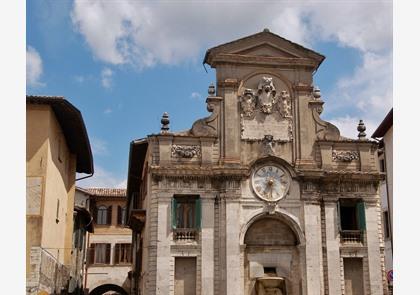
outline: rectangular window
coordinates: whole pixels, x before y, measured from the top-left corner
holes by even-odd
[[[114,259],[114,264],[131,264],[132,259],[132,255],[131,244],[127,243],[124,243],[120,244],[116,244],[115,246]]]
[[[385,160],[383,159],[378,160],[380,161],[380,172],[385,172]]]
[[[341,242],[363,242],[363,234],[366,228],[365,215],[365,208],[363,200],[340,199],[338,205],[339,225],[341,237]]]
[[[383,214],[384,233],[385,240],[386,238],[387,240],[390,236],[390,232],[389,219],[389,215],[388,211],[384,211]]]
[[[109,206],[107,207],[103,205],[102,205],[95,208],[94,219],[97,225],[110,225],[112,220],[112,206]]]
[[[91,257],[90,262],[96,264],[110,264],[110,254],[111,244],[105,243],[92,243],[90,249]]]
[[[125,225],[126,213],[126,207],[124,207],[118,206],[118,219],[117,217],[118,221],[118,225]]]
[[[197,238],[197,233],[201,226],[201,201],[199,196],[189,195],[191,196],[175,196],[172,200],[172,227],[174,231],[174,238],[178,240],[193,240]]]

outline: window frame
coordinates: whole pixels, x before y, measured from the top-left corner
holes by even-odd
[[[116,243],[114,247],[114,260],[113,264],[116,265],[131,265],[133,260],[132,253],[132,244],[130,243]],[[123,261],[121,258],[126,255],[126,261]]]
[[[172,213],[172,229],[194,229],[199,230],[201,227],[201,199],[199,195],[174,195],[172,199]],[[193,212],[189,222],[184,220],[182,223],[184,223],[183,227],[179,225],[179,220],[178,218],[180,209],[177,204],[190,204],[192,208]],[[191,227],[185,226],[186,223],[193,223]],[[183,216],[187,213],[183,212]],[[186,210],[184,208],[182,211]]]
[[[96,214],[96,224],[99,225],[107,225],[108,223],[108,207],[104,205],[98,205],[96,209],[97,213]]]
[[[92,256],[90,260],[91,260],[91,264],[96,265],[111,265],[111,244],[109,243],[91,243],[89,248],[91,249],[91,254]],[[104,263],[102,260],[98,261],[99,256],[103,256],[101,255],[105,256],[103,257]],[[100,248],[102,248],[103,254],[99,255]]]

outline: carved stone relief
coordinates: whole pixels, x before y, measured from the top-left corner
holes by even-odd
[[[177,145],[172,145],[171,152],[172,157],[191,158],[195,157],[193,156],[200,157],[201,155],[201,147],[198,145],[185,146]]]
[[[273,77],[264,77],[259,80],[257,89],[244,88],[239,98],[241,113],[241,138],[245,140],[254,141],[263,140],[266,134],[271,134],[273,137],[273,142],[287,142],[293,139],[291,108],[291,99],[289,94],[286,90],[282,90],[279,96],[273,81]]]
[[[332,157],[333,161],[346,162],[352,162],[353,160],[357,160],[359,159],[359,155],[357,151],[339,151],[333,150],[332,153]]]

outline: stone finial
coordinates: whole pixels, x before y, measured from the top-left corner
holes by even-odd
[[[359,140],[364,140],[366,137],[366,132],[365,134],[366,127],[362,119],[361,121],[360,119],[357,129],[359,132],[358,136]]]
[[[267,28],[265,28],[264,27],[263,32],[269,32],[271,31]]]
[[[161,121],[162,126],[161,127],[161,134],[166,133],[169,131],[169,122],[170,124],[169,116],[167,112],[164,112],[162,116]]]
[[[317,100],[321,99],[321,95],[320,88],[317,86],[315,86],[313,92],[313,97]]]
[[[215,89],[215,87],[213,83],[211,83],[208,88],[208,93],[210,96],[214,96],[216,92]]]

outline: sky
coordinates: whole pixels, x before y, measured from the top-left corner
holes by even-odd
[[[161,115],[165,111],[169,113],[171,130],[177,131],[189,129],[195,120],[207,116],[205,101],[208,85],[215,80],[215,71],[208,66],[204,67],[202,62],[206,49],[270,28],[271,32],[323,54],[326,58],[314,76],[314,85],[319,86],[325,103],[322,118],[338,126],[343,136],[356,138],[358,121],[363,118],[370,136],[392,107],[393,79],[393,25],[392,1],[257,1],[117,1],[63,0],[55,1],[40,0],[26,2],[26,94],[64,96],[82,112],[93,151],[95,172],[93,177],[77,182],[80,187],[126,187],[129,145],[132,140],[159,132]]]

